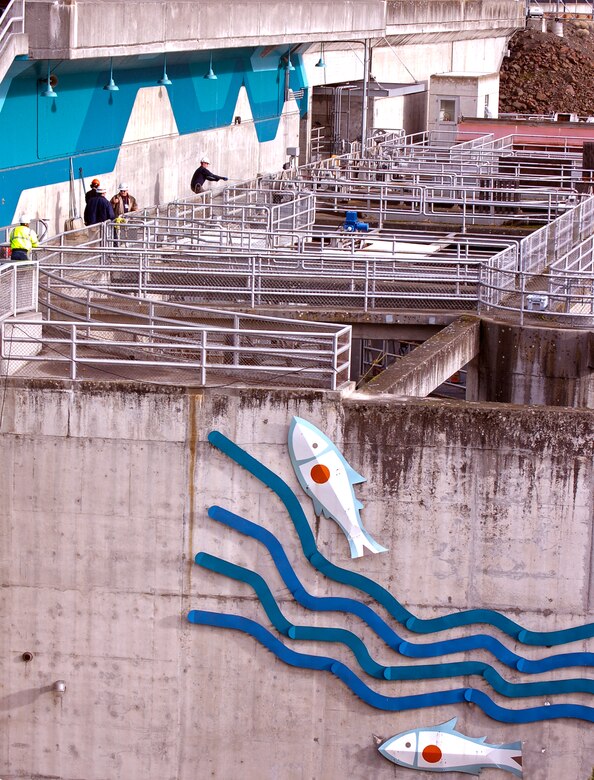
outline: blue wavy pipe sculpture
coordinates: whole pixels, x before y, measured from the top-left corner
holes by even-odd
[[[270,621],[281,634],[295,640],[321,641],[341,643],[349,647],[363,671],[375,679],[400,680],[419,680],[454,677],[468,675],[481,675],[495,691],[509,698],[537,696],[548,696],[567,693],[594,693],[594,679],[571,679],[530,683],[509,683],[492,667],[486,663],[469,661],[456,663],[409,666],[385,666],[378,663],[372,658],[364,642],[349,630],[336,628],[300,626],[292,623],[284,616],[266,582],[258,573],[201,551],[195,557],[196,565],[250,585],[258,597]]]
[[[279,540],[268,530],[221,507],[215,506],[208,509],[208,513],[211,518],[263,543],[270,553],[282,579],[296,600],[308,609],[319,611],[339,611],[354,614],[370,626],[390,648],[407,657],[424,658],[441,656],[449,653],[464,652],[475,649],[486,649],[502,663],[513,669],[532,674],[574,666],[594,667],[594,653],[573,653],[559,654],[538,660],[526,659],[512,652],[496,639],[488,635],[476,635],[420,645],[403,640],[372,608],[354,599],[342,597],[314,597],[306,591],[294,571]]]
[[[315,568],[331,579],[358,589],[375,599],[398,621],[411,631],[418,633],[430,633],[478,623],[491,625],[523,644],[541,646],[555,646],[594,637],[594,623],[556,631],[542,632],[528,630],[506,616],[494,610],[486,609],[477,609],[462,611],[430,619],[421,619],[409,612],[395,597],[379,584],[362,575],[334,565],[318,551],[312,531],[296,496],[290,488],[281,478],[218,431],[212,431],[208,436],[210,443],[272,490],[283,502],[294,524],[305,556]]]
[[[559,704],[521,709],[510,709],[499,706],[485,693],[471,688],[464,688],[405,696],[392,697],[379,694],[368,687],[349,667],[333,658],[299,653],[288,648],[259,623],[237,615],[222,614],[201,610],[193,610],[187,615],[190,623],[239,630],[253,637],[285,663],[294,667],[331,672],[348,686],[355,695],[372,707],[387,711],[401,711],[466,702],[473,702],[486,714],[494,720],[507,723],[526,723],[564,718],[571,718],[594,722],[594,708],[571,704]]]

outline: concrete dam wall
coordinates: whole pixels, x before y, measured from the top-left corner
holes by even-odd
[[[590,777],[592,724],[579,717],[510,724],[487,716],[481,699],[386,712],[355,696],[336,674],[288,665],[243,631],[188,623],[190,609],[233,614],[256,621],[296,653],[333,658],[349,667],[372,689],[387,698],[473,688],[509,711],[574,704],[592,709],[592,693],[577,691],[519,697],[500,694],[481,674],[395,681],[368,677],[345,644],[279,635],[250,584],[192,561],[200,551],[254,571],[265,580],[285,619],[294,626],[348,628],[364,642],[372,658],[382,666],[479,661],[490,665],[511,684],[589,678],[589,668],[560,668],[537,674],[524,673],[530,662],[562,653],[594,651],[594,640],[586,639],[546,647],[529,645],[486,623],[458,626],[426,634],[407,629],[373,598],[319,570],[306,559],[292,517],[276,492],[206,439],[217,430],[286,482],[305,512],[319,553],[344,570],[360,573],[387,589],[417,618],[436,618],[467,609],[495,609],[531,632],[552,632],[588,623],[592,618],[592,413],[584,410],[433,401],[367,401],[316,392],[221,388],[202,391],[123,384],[64,385],[39,381],[6,386],[2,407],[2,566],[0,734],[0,776],[97,780],[180,780],[211,777],[296,780],[395,777],[395,767],[378,753],[375,738],[458,718],[458,731],[496,744],[523,741],[524,775],[532,780]],[[314,516],[312,503],[298,484],[287,450],[287,432],[293,415],[311,422],[327,435],[366,482],[355,486],[366,530],[389,551],[352,560],[345,536],[334,521]],[[299,603],[263,543],[206,514],[215,504],[274,533],[305,590],[316,597],[343,596],[370,605],[409,646],[487,634],[528,662],[512,669],[486,649],[469,649],[422,660],[397,654],[362,620],[339,609],[319,613]],[[415,770],[398,767],[398,778],[419,776]],[[493,779],[510,775],[491,769]]]

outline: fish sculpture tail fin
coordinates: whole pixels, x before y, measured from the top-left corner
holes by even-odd
[[[507,771],[518,777],[522,777],[522,742],[517,742],[498,746],[496,753],[496,762],[491,765]]]
[[[352,558],[362,557],[364,553],[364,549],[366,549],[373,553],[387,552],[387,549],[374,540],[363,528],[361,532],[355,536],[347,536],[349,543]]]

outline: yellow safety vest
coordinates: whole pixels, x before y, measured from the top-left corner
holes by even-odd
[[[29,252],[32,247],[36,247],[39,245],[38,238],[35,232],[25,225],[20,225],[12,229],[10,236],[10,241],[11,249],[20,249]]]

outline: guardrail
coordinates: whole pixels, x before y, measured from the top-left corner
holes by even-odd
[[[87,288],[92,296],[112,300],[111,313],[131,311],[139,300],[147,297],[241,307],[290,306],[370,310],[376,308],[502,310],[524,314],[534,310],[539,276],[560,274],[558,286],[551,277],[545,286],[553,304],[544,314],[551,320],[557,312],[561,323],[587,321],[587,281],[588,247],[575,248],[594,234],[594,199],[565,188],[527,187],[493,187],[483,178],[479,187],[460,187],[472,162],[457,161],[463,172],[436,172],[420,163],[413,176],[440,176],[439,184],[395,186],[389,161],[344,157],[304,168],[306,176],[298,180],[298,171],[229,188],[226,204],[182,202],[159,215],[149,209],[120,228],[110,223],[92,227],[84,234],[59,236],[44,244],[42,289],[50,311],[58,295],[80,304]],[[284,231],[254,227],[260,205],[285,194],[292,200],[315,197],[318,211],[339,214],[349,208],[351,197],[366,214],[378,217],[378,222],[400,213],[405,221],[415,216],[437,223],[442,217],[456,225],[453,232],[440,236],[435,232],[399,231],[393,234],[324,232],[319,229]],[[501,225],[501,235],[461,237],[459,233],[477,222]],[[507,224],[519,223],[530,229],[535,222],[549,223],[524,238],[506,236]],[[426,149],[426,137],[417,142],[403,137],[392,140],[406,148]],[[474,153],[483,143],[492,150],[492,139],[468,142],[462,149]],[[582,274],[577,287],[571,276],[577,268]],[[59,315],[67,317],[68,306]]]
[[[101,262],[58,266],[54,272],[42,268],[40,284],[42,300],[51,303],[54,294],[70,290],[73,284],[92,287],[97,295],[104,296],[113,291],[136,296],[167,296],[173,300],[259,308],[271,305],[289,307],[341,307],[365,311],[400,306],[417,309],[475,309],[478,301],[478,261],[452,258],[440,260],[411,251],[405,259],[366,257],[364,252],[346,257],[337,249],[333,257],[329,252],[324,257],[288,256],[275,259],[265,256],[236,255],[223,258],[219,256],[195,256],[184,261],[158,253],[138,253],[136,260],[109,265]]]
[[[12,34],[23,34],[25,30],[24,26],[25,12],[25,0],[10,0],[0,16],[0,55],[2,54]]]
[[[509,264],[511,258],[504,255],[491,260],[481,269],[479,314],[511,315],[521,325],[528,323],[539,324],[547,323],[568,327],[591,328],[594,324],[594,273],[569,273],[549,272],[536,274],[519,271],[505,266]]]
[[[89,262],[114,266],[128,262],[136,263],[143,252],[147,253],[147,264],[155,257],[170,262],[175,259],[196,263],[203,257],[216,256],[216,261],[221,263],[243,256],[266,256],[272,265],[293,265],[303,262],[296,256],[305,255],[311,265],[317,257],[324,265],[331,261],[335,267],[339,260],[353,256],[370,258],[404,260],[438,252],[441,260],[466,260],[490,256],[518,239],[504,236],[484,236],[477,247],[476,238],[453,234],[440,236],[431,231],[413,230],[356,232],[318,228],[306,231],[284,232],[253,230],[227,213],[225,219],[215,218],[211,221],[170,218],[159,220],[137,220],[132,216],[123,227],[107,222],[86,230],[61,234],[45,242],[37,254],[44,265],[85,265]]]
[[[481,265],[479,280],[479,313],[502,313],[512,315],[522,324],[526,321],[555,323],[567,327],[591,327],[594,323],[594,197],[589,197],[565,214],[521,240],[516,247],[510,247],[496,254]]]
[[[24,313],[37,311],[38,295],[38,273],[39,265],[37,261],[19,261],[0,265],[0,321]]]
[[[44,375],[65,376],[72,380],[107,376],[154,381],[156,371],[160,385],[182,381],[203,386],[215,382],[219,384],[255,383],[264,385],[277,384],[335,389],[347,381],[350,364],[350,328],[337,328],[335,332],[311,331],[307,334],[298,332],[294,322],[286,330],[279,326],[270,330],[229,328],[179,322],[175,324],[118,324],[95,321],[91,322],[64,321],[44,323],[42,335],[29,333],[30,326],[39,326],[39,321],[0,322],[0,358],[17,362],[20,355],[26,356],[27,366],[42,362]],[[40,354],[30,354],[38,349]]]
[[[277,383],[336,389],[348,381],[350,368],[351,327],[339,324],[311,322],[164,302],[121,294],[113,290],[106,296],[105,289],[70,280],[42,270],[40,284],[42,295],[41,307],[47,316],[42,335],[28,331],[26,320],[0,322],[2,341],[1,357],[14,361],[25,355],[27,361],[44,363],[45,374],[51,373],[53,364],[67,365],[70,379],[82,378],[90,366],[126,367],[137,378],[144,368],[155,367],[184,371],[184,381],[192,381],[202,385],[213,381],[216,374],[220,381]],[[179,381],[179,373],[160,377],[159,382]],[[105,322],[122,316],[127,320],[123,323]],[[40,354],[31,356],[32,345],[42,349]]]

